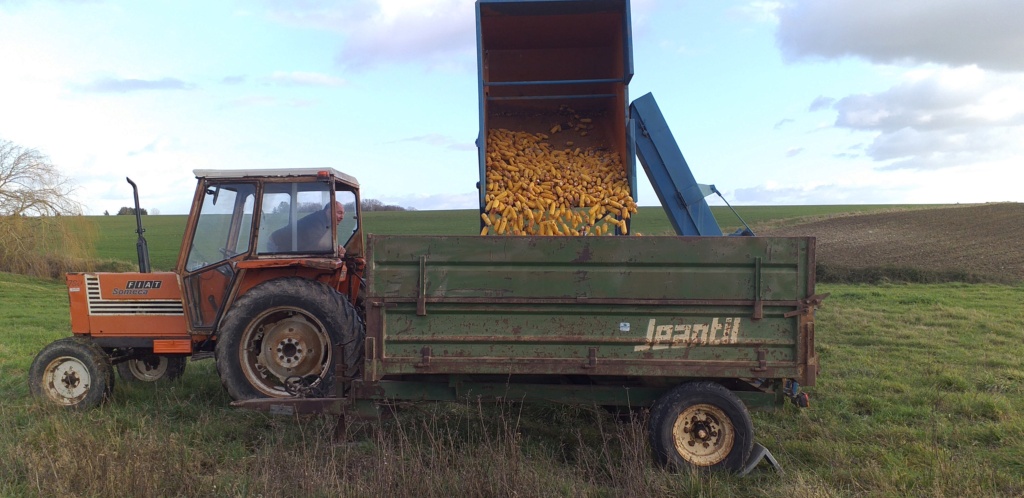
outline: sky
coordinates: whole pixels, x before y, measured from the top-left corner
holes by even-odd
[[[133,204],[126,176],[138,183],[143,206],[155,214],[186,214],[195,188],[194,169],[332,167],[357,177],[365,197],[420,210],[476,208],[478,108],[474,1],[470,0],[234,0],[212,1],[0,0],[0,138],[41,152],[78,185],[75,196],[93,216]],[[633,99],[652,91],[698,181],[715,185],[733,205],[924,204],[1024,201],[1024,189],[1018,184],[1024,151],[1024,2],[1017,0],[819,0],[753,1],[632,0],[634,76],[628,88]],[[636,196],[639,205],[659,205],[641,168]]]

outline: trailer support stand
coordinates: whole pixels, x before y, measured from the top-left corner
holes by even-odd
[[[768,449],[759,443],[755,443],[750,456],[743,469],[737,475],[740,477],[744,477],[751,473],[759,464],[763,460],[767,460],[778,474],[783,475],[784,472],[781,466]]]

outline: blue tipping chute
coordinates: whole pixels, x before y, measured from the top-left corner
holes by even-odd
[[[648,93],[632,102],[630,109],[631,117],[635,124],[636,152],[666,213],[677,234],[687,236],[722,236],[722,231],[704,198],[716,191],[713,185],[703,185],[697,183],[663,116],[652,94]]]

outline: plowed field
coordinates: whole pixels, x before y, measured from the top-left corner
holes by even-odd
[[[819,279],[827,281],[876,281],[880,280],[1024,282],[1024,203],[994,203],[847,216],[758,231],[757,235],[794,236],[815,236],[817,240],[817,258],[819,265]]]

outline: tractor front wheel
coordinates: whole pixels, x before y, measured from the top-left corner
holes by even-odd
[[[186,358],[182,356],[167,356],[148,353],[139,357],[130,359],[121,363],[117,364],[117,371],[122,380],[129,382],[155,382],[162,379],[175,380],[183,375],[186,365]]]
[[[36,398],[54,403],[61,406],[73,409],[88,409],[99,405],[112,395],[114,384],[113,369],[108,356],[94,341],[83,337],[70,337],[53,342],[45,347],[35,358],[29,370],[29,386],[31,394]]]

